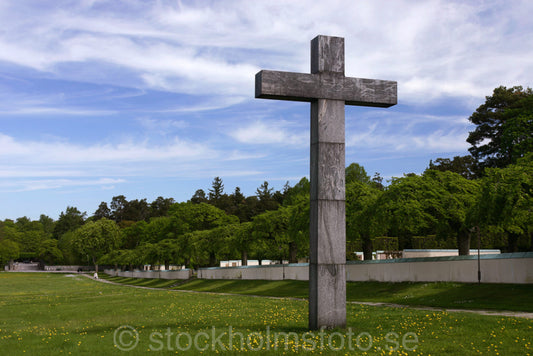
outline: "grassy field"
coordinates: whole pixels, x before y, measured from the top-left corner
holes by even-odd
[[[455,309],[477,309],[518,311],[533,312],[533,285],[487,284],[439,283],[390,283],[368,282],[347,282],[347,301],[392,303],[413,306],[426,306]],[[155,287],[208,292],[284,297],[308,298],[308,282],[302,281],[268,281],[246,280],[195,280],[173,287],[174,281],[151,279],[141,279],[106,276],[108,280],[120,283]]]
[[[473,355],[483,354],[506,355],[528,355],[533,353],[531,338],[533,331],[533,320],[527,319],[367,306],[349,304],[347,308],[348,324],[346,329],[321,332],[309,332],[307,328],[307,302],[299,300],[260,298],[183,292],[169,289],[151,290],[106,284],[76,275],[33,273],[5,273],[0,273],[0,349],[3,355],[51,355],[72,354],[76,355],[117,354],[139,355],[148,353],[181,354],[239,354],[245,352],[274,355],[298,353],[308,354],[407,355],[433,355],[450,354]],[[286,292],[299,288],[279,285],[278,290]],[[145,282],[157,285],[157,281]]]

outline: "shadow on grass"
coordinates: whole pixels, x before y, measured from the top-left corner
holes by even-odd
[[[347,283],[347,299],[351,301],[386,302],[414,306],[426,306],[459,309],[478,309],[524,311],[529,312],[533,311],[533,298],[529,298],[533,293],[533,285],[487,284],[441,283],[390,283],[368,282]]]

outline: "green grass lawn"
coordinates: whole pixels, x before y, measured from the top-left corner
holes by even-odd
[[[368,282],[347,282],[347,301],[392,303],[413,306],[426,306],[455,309],[478,309],[520,311],[533,312],[533,285],[489,284],[437,283],[390,283]],[[302,281],[218,280],[204,280],[197,279],[172,288],[175,289],[222,293],[283,297],[308,298],[308,282]],[[161,288],[171,287],[176,281],[114,277],[105,277],[114,282],[137,285],[143,285]]]
[[[405,355],[439,355],[443,354],[468,355],[489,354],[512,355],[527,355],[533,353],[531,338],[533,331],[533,320],[527,319],[380,307],[349,304],[347,308],[348,324],[346,330],[333,330],[322,333],[307,331],[307,302],[302,300],[262,298],[182,292],[168,289],[154,290],[140,289],[107,284],[74,275],[37,273],[4,273],[0,274],[0,349],[3,355],[106,355],[119,354],[138,355],[150,353],[179,354],[236,354],[259,350],[255,353],[274,355],[298,353],[310,354]],[[278,284],[277,289],[282,294],[301,289],[307,285]],[[274,285],[266,286],[254,281],[256,290],[273,294]],[[133,349],[128,352],[121,351],[128,346]],[[231,343],[233,352],[226,350]],[[219,285],[220,290],[230,287]],[[194,281],[195,285],[200,288],[199,281]]]

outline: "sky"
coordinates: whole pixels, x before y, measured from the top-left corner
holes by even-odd
[[[372,177],[377,171],[386,179],[425,171],[431,159],[468,154],[466,138],[474,128],[467,119],[498,85],[533,87],[533,2],[529,0],[461,1],[354,0],[302,1],[250,0],[220,1],[21,0],[0,2],[0,221],[25,216],[37,220],[42,213],[55,219],[70,205],[91,216],[102,201],[110,202],[113,196],[124,195],[129,200],[146,198],[150,202],[161,196],[181,202],[190,199],[197,189],[209,190],[214,177],[221,177],[228,195],[238,186],[245,195],[252,195],[265,180],[277,191],[309,175],[309,103],[254,99],[255,74],[262,69],[308,73],[310,69],[310,40],[319,35],[345,37],[346,76],[398,81],[398,105],[386,109],[346,106],[346,165],[359,162]]]

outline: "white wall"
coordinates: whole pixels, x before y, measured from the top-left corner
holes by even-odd
[[[454,257],[438,257],[372,261],[350,262],[346,264],[346,273],[347,281],[412,282],[435,282],[439,281],[477,283],[478,279],[478,267],[477,256],[458,256]],[[533,283],[533,253],[524,253],[489,255],[481,256],[480,262],[482,275],[481,282],[486,283]],[[222,268],[204,268],[198,270],[198,279],[245,279],[278,280],[286,279],[301,280],[308,280],[308,264],[295,264],[291,265],[257,266]]]
[[[137,278],[148,278],[171,279],[189,279],[192,275],[192,270],[186,269],[175,271],[121,271],[116,271],[111,269],[107,269],[103,272],[112,276],[126,277]]]

